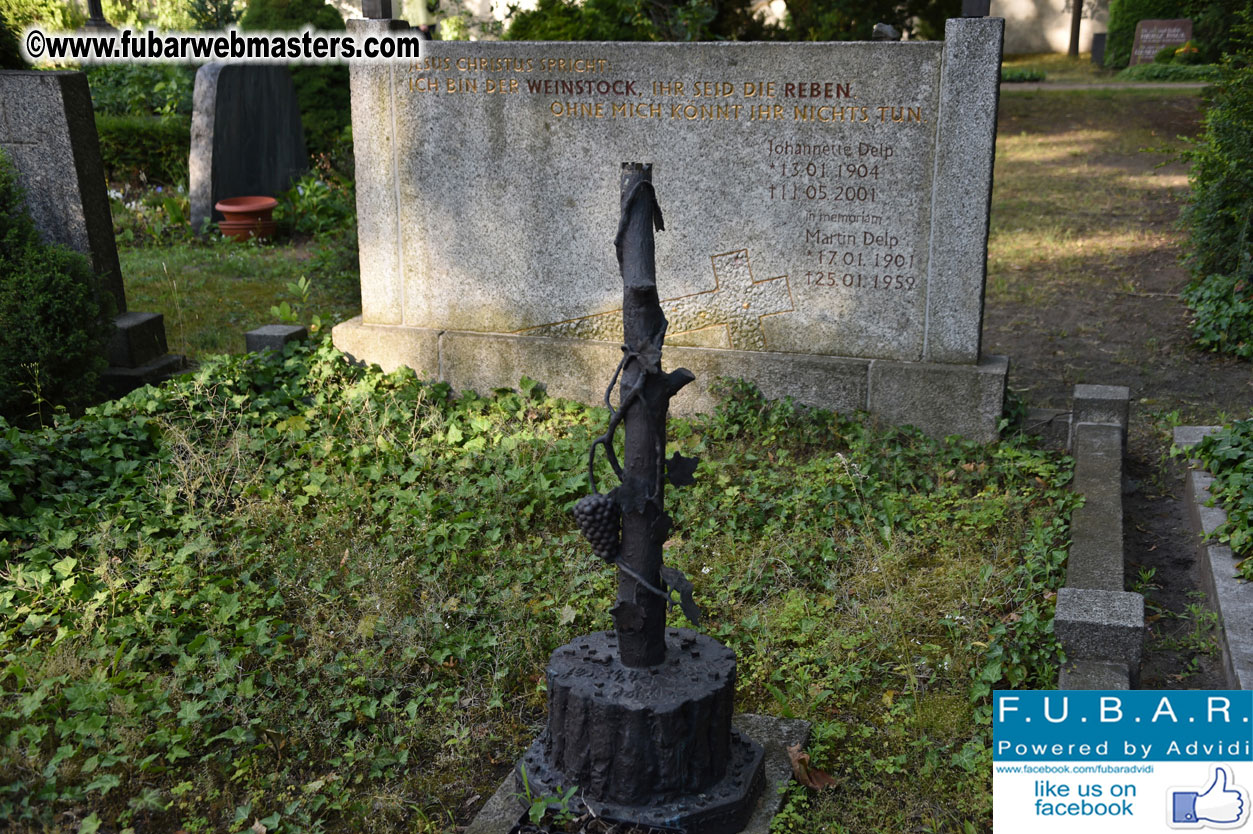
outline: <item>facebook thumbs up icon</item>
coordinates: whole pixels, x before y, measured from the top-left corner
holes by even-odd
[[[1173,788],[1168,793],[1168,824],[1174,829],[1230,829],[1243,826],[1247,820],[1250,812],[1249,793],[1243,788],[1234,784],[1230,767],[1223,765],[1215,768],[1210,784],[1204,788]]]

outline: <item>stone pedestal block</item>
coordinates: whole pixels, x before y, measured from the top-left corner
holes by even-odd
[[[245,335],[247,352],[259,352],[265,350],[275,350],[282,351],[287,342],[302,341],[308,338],[308,333],[306,327],[294,325],[270,324],[248,331]]]
[[[114,318],[116,329],[107,347],[107,356],[110,366],[129,368],[140,367],[167,353],[167,342],[162,313],[128,312]]]

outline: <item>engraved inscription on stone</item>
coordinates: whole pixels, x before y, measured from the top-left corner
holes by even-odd
[[[626,159],[652,162],[671,229],[656,236],[658,275],[672,345],[919,360],[924,342],[941,42],[893,43],[890,57],[876,44],[591,44],[574,48],[557,45],[432,42],[429,53],[394,76],[396,154],[404,326],[620,340],[621,293],[611,247],[586,243],[614,238],[617,164]]]

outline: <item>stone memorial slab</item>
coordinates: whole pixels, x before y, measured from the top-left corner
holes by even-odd
[[[1004,388],[1005,361],[979,356],[988,221],[1003,20],[952,19],[943,42],[805,43],[432,43],[413,64],[352,66],[352,83],[363,315],[336,328],[335,344],[358,359],[405,365],[456,384],[514,385],[556,351],[574,368],[599,366],[599,357],[580,363],[579,350],[615,352],[621,341],[622,298],[613,251],[619,164],[630,159],[652,163],[657,191],[673,229],[656,236],[658,282],[668,326],[666,346],[703,380],[674,399],[676,411],[708,403],[707,383],[728,368],[776,395],[837,409],[874,409],[872,364],[907,387],[922,386],[908,401],[960,400],[957,410],[902,415],[933,433],[993,437]],[[568,372],[549,391],[599,402],[599,381]],[[398,28],[398,21],[351,21],[350,28],[363,33]],[[792,385],[786,358],[795,357],[800,378]]]
[[[223,198],[260,195],[273,197],[291,187],[292,181],[308,167],[303,131],[295,89],[288,69],[282,66],[228,64],[213,62],[198,68],[193,95],[193,113],[189,165],[190,205],[192,228],[200,231],[206,223],[223,219],[213,206]]]
[[[1136,26],[1130,64],[1152,63],[1159,51],[1165,48],[1182,46],[1192,38],[1192,21],[1188,19],[1172,19],[1168,20],[1151,19],[1139,21]]]

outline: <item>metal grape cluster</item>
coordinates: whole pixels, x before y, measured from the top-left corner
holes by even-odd
[[[609,563],[615,562],[620,554],[621,546],[621,509],[609,494],[592,493],[581,498],[576,504],[573,510],[574,517],[583,535],[592,546],[595,555]]]

